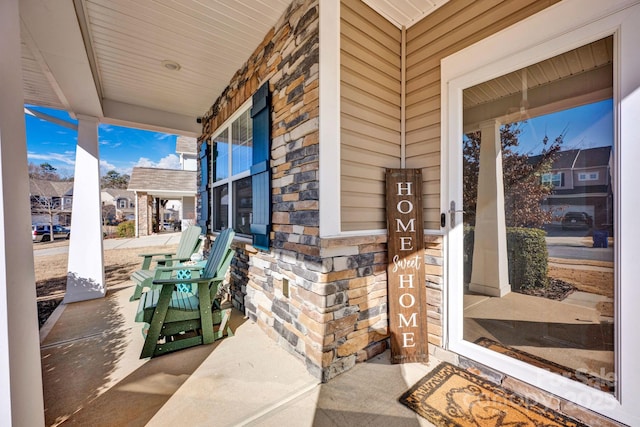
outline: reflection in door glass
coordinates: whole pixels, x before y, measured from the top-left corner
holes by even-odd
[[[464,339],[529,364],[564,376],[609,393],[615,393],[614,344],[614,246],[617,231],[614,224],[615,176],[613,116],[613,59],[612,36],[464,90],[463,188],[464,220]]]

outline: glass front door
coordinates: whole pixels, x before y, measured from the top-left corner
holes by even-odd
[[[611,36],[463,90],[463,119],[465,131],[462,143],[464,250],[464,311],[463,334],[464,340],[609,393],[614,393],[616,376],[614,359],[614,257],[615,233],[614,206],[616,199],[613,183],[615,164],[613,105],[613,40]]]
[[[640,60],[636,52],[640,41],[640,4],[623,0],[606,3],[588,0],[565,0],[528,19],[442,60],[443,158],[442,210],[446,213],[447,348],[475,363],[489,367],[566,400],[629,425],[640,425],[640,368],[640,341],[636,326],[640,323],[637,246],[640,236],[636,214],[640,209],[640,194],[635,187],[640,147],[637,142],[640,131]]]

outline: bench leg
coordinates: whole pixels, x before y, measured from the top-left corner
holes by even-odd
[[[221,339],[225,336],[225,332],[229,337],[234,335],[228,323],[230,319],[232,307],[221,309],[220,308],[219,313],[221,322],[215,326],[218,326],[218,330],[214,334],[215,339]]]
[[[161,290],[157,305],[153,314],[140,358],[152,357],[154,354],[167,313],[169,305],[171,301],[171,297],[173,290],[173,286],[163,286]]]
[[[131,296],[129,301],[131,301],[131,302],[139,300],[141,297],[142,292],[142,288],[141,284],[136,284],[133,295]]]

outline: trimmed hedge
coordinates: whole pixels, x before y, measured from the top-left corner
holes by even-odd
[[[529,228],[507,227],[507,245],[509,281],[514,291],[524,288],[542,288],[548,286],[548,253],[545,240],[546,232],[541,229]],[[471,268],[473,260],[474,227],[465,226],[464,235],[464,277],[465,283],[469,283],[471,278]]]
[[[118,237],[135,237],[135,221],[125,221],[118,224],[117,229],[117,233]]]

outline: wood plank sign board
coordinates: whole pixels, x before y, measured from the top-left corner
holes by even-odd
[[[422,191],[422,175],[420,169],[386,169],[386,205],[388,232],[388,259],[387,276],[388,280],[389,318],[392,363],[428,362],[427,313],[424,256],[424,237]]]

